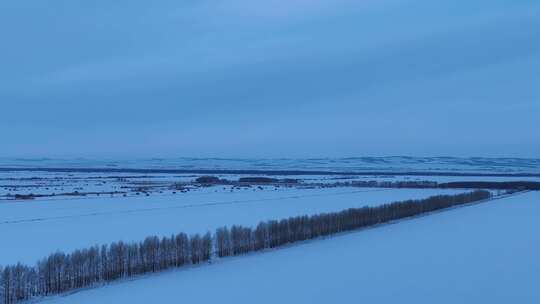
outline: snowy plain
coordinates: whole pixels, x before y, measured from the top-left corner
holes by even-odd
[[[36,197],[37,200],[61,200],[74,197],[65,194],[77,191],[81,193],[93,193],[88,196],[95,196],[99,193],[106,196],[108,192],[119,192],[115,195],[124,193],[128,196],[133,196],[142,191],[137,188],[145,188],[144,192],[153,192],[161,194],[172,194],[176,185],[193,188],[192,183],[203,174],[145,173],[136,173],[116,172],[112,173],[96,172],[91,173],[85,172],[48,172],[26,171],[0,171],[0,202],[11,199],[6,195],[50,195],[46,197]],[[329,184],[373,181],[382,182],[401,182],[426,181],[442,183],[461,181],[492,181],[499,182],[522,181],[535,181],[540,182],[540,176],[455,176],[433,175],[402,175],[396,174],[374,175],[357,174],[349,175],[337,175],[333,174],[321,175],[276,175],[260,174],[260,176],[269,177],[275,179],[295,179],[303,186],[329,185]],[[254,176],[243,174],[215,174],[214,176],[233,182],[243,177]]]
[[[74,159],[28,158],[0,158],[0,167],[15,168],[126,168],[139,169],[143,168],[152,169],[208,169],[231,170],[303,170],[312,171],[317,170],[343,172],[360,171],[396,171],[401,172],[414,171],[438,172],[443,171],[450,172],[519,173],[540,173],[540,159],[510,158],[455,157],[425,157],[389,156],[387,157],[359,157],[337,158],[231,158],[161,158],[122,160],[114,159],[86,159],[82,158]]]
[[[116,283],[100,288],[85,290],[66,296],[47,299],[44,303],[56,304],[79,303],[176,303],[181,302],[204,303],[258,303],[262,304],[289,303],[304,304],[331,303],[490,303],[540,303],[537,281],[540,270],[540,240],[538,215],[540,211],[540,192],[530,192],[513,197],[455,209],[379,227],[308,242],[286,248],[234,258],[227,258],[213,264],[168,272]]]
[[[3,245],[0,255],[0,264],[21,262],[32,264],[41,258],[57,250],[68,251],[118,241],[139,241],[150,235],[168,236],[174,233],[206,233],[224,225],[243,225],[254,226],[263,220],[278,219],[293,216],[343,210],[348,208],[382,204],[401,200],[425,198],[437,194],[454,194],[465,190],[411,189],[331,188],[325,189],[271,188],[256,189],[248,188],[232,191],[222,187],[209,187],[196,192],[130,197],[92,197],[55,200],[15,201],[0,203],[0,235]]]

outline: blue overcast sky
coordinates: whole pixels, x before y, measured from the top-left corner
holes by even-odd
[[[386,155],[436,155],[540,157],[540,2],[536,0],[294,0],[165,0],[161,1],[123,0],[67,0],[35,1],[5,0],[0,2],[0,156],[15,157],[167,157],[178,156],[251,157],[300,157]]]

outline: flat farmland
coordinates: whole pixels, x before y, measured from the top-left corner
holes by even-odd
[[[300,215],[308,215],[365,206],[372,206],[401,200],[425,198],[436,194],[454,194],[465,190],[419,189],[324,188],[260,188],[232,189],[225,187],[209,187],[185,193],[169,194],[171,193],[121,197],[79,197],[49,200],[19,201],[4,201],[0,203],[0,238],[3,242],[0,258],[2,264],[21,262],[32,264],[41,258],[57,250],[68,252],[76,249],[118,241],[139,241],[150,235],[168,236],[174,233],[183,232],[191,234],[212,231],[221,226],[238,224],[252,226],[263,220],[278,219]]]
[[[532,304],[540,301],[536,280],[540,271],[540,242],[538,214],[540,210],[540,192],[530,192],[507,198],[455,209],[376,228],[343,234],[325,239],[311,241],[281,249],[221,260],[212,265],[176,270],[111,284],[104,287],[81,291],[71,295],[49,299],[46,303],[56,304],[79,303],[173,303],[182,302],[205,303],[294,303],[298,304],[339,303],[416,303],[420,304],[443,303],[517,303]]]

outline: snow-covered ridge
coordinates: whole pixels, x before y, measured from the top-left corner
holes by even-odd
[[[170,158],[132,159],[128,160],[110,159],[91,159],[87,158],[65,159],[39,158],[0,158],[0,168],[112,168],[143,169],[208,169],[231,170],[324,170],[340,172],[349,171],[389,170],[394,171],[457,172],[506,173],[540,173],[540,159],[524,158],[495,158],[473,157],[469,158],[455,157],[423,157],[391,156],[389,157],[359,157],[337,158],[281,158],[277,159],[259,158],[190,158],[186,157]]]

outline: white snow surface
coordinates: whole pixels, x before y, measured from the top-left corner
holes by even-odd
[[[540,303],[540,293],[537,285],[540,272],[540,220],[540,192],[530,192],[523,195],[443,212],[398,223],[336,236],[328,239],[311,241],[286,248],[240,257],[224,259],[213,264],[173,271],[116,283],[100,288],[85,290],[68,296],[49,299],[44,303],[56,304],[131,303],[256,303],[260,304],[291,303],[299,304],[336,303],[492,303]]]
[[[138,241],[152,235],[167,236],[178,232],[195,233],[204,233],[225,225],[235,224],[253,226],[264,220],[285,218],[291,216],[344,210],[353,207],[371,206],[400,200],[425,198],[437,194],[454,194],[466,190],[411,189],[331,188],[324,189],[274,188],[267,187],[262,190],[250,188],[232,191],[228,188],[218,187],[208,187],[195,192],[132,197],[94,197],[46,200],[0,202],[0,238],[2,245],[0,252],[0,264],[11,264],[19,261],[30,264],[57,250],[68,251],[118,241]]]
[[[540,173],[540,159],[526,158],[495,158],[473,157],[425,157],[389,156],[387,157],[359,157],[337,158],[192,158],[185,157],[175,158],[129,159],[84,159],[18,158],[0,158],[0,167],[18,168],[102,168],[117,169],[121,168],[142,169],[186,169],[190,170],[201,169],[240,170],[301,170],[312,171],[316,170],[341,172],[362,171],[418,171],[435,172],[439,171],[456,172],[509,173]]]
[[[5,195],[50,195],[46,197],[36,197],[35,200],[61,200],[74,197],[65,194],[75,192],[86,193],[90,192],[89,196],[104,195],[108,192],[121,192],[129,196],[134,196],[136,192],[141,192],[138,188],[147,188],[143,191],[163,194],[167,193],[171,194],[175,189],[171,187],[175,184],[191,187],[190,191],[195,189],[191,183],[204,174],[192,174],[156,173],[150,174],[118,172],[112,173],[57,172],[20,171],[6,171],[0,173],[0,202],[14,199]],[[415,176],[394,174],[386,175],[304,175],[269,175],[261,174],[256,176],[270,177],[276,179],[295,179],[299,181],[300,187],[304,185],[346,183],[361,181],[395,182],[400,181],[427,181],[443,183],[461,181],[492,181],[497,182],[540,181],[540,176],[437,176],[421,175]],[[217,174],[212,176],[231,181],[236,181],[243,177],[253,177],[253,174]]]

